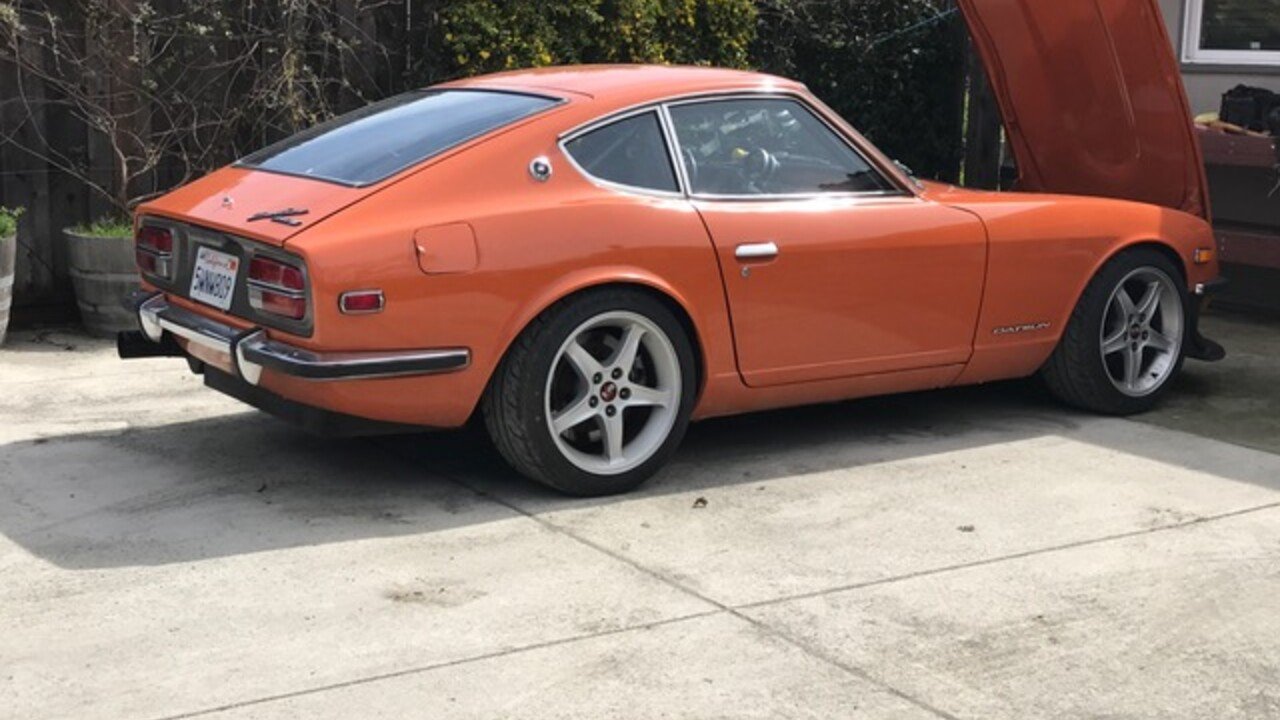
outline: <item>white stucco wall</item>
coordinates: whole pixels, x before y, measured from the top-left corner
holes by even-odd
[[[1183,76],[1194,114],[1216,111],[1220,108],[1222,93],[1241,83],[1267,88],[1280,93],[1280,67],[1271,68],[1264,72],[1240,72],[1239,68],[1217,68],[1210,66],[1193,66],[1183,65]],[[1187,0],[1159,0],[1161,5],[1177,57],[1181,60],[1184,6]]]

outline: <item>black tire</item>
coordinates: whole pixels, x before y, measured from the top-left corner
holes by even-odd
[[[1146,412],[1155,407],[1169,390],[1181,370],[1190,329],[1186,324],[1190,319],[1188,294],[1181,269],[1164,254],[1151,248],[1138,248],[1121,253],[1104,265],[1085,290],[1069,320],[1062,339],[1040,374],[1051,393],[1066,404],[1105,415],[1124,416]],[[1120,283],[1137,271],[1145,269],[1157,270],[1172,280],[1182,311],[1183,325],[1173,369],[1154,390],[1145,395],[1135,396],[1121,391],[1112,380],[1102,355],[1102,330],[1109,304]]]
[[[495,373],[482,400],[482,411],[488,432],[499,453],[517,472],[563,493],[581,497],[598,497],[628,492],[643,483],[665,465],[683,440],[696,397],[697,369],[693,347],[682,324],[665,304],[644,291],[630,288],[613,287],[583,292],[559,302],[534,320],[514,342]],[[545,406],[547,379],[560,348],[572,332],[591,319],[616,310],[639,314],[659,327],[674,347],[680,367],[680,395],[674,423],[656,453],[637,467],[622,474],[608,475],[585,472],[565,457],[553,439]]]

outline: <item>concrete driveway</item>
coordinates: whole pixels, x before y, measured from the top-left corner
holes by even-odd
[[[64,332],[18,333],[0,353],[0,718],[976,718],[1276,718],[1280,713],[1280,338],[1275,324],[1212,317],[1209,326],[1235,353],[1224,366],[1190,365],[1177,399],[1140,421],[1095,418],[1058,408],[1025,383],[842,404],[700,424],[672,467],[635,496],[597,501],[563,500],[512,475],[470,434],[338,441],[311,438],[203,388],[179,360],[118,362],[109,345]]]

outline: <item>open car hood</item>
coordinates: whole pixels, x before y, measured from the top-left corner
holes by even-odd
[[[1114,197],[1153,203],[1209,218],[1207,181],[1185,90],[1157,0],[958,0],[1000,105],[1011,146],[1020,169],[1019,190]]]

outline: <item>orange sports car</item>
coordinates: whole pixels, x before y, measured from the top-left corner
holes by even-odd
[[[518,72],[448,83],[388,99],[289,138],[139,208],[135,235],[143,289],[132,301],[142,329],[120,336],[121,356],[183,355],[209,386],[323,432],[369,432],[407,426],[455,428],[481,417],[499,451],[517,471],[567,493],[595,496],[634,488],[671,458],[691,420],[808,403],[1042,375],[1053,394],[1076,406],[1114,415],[1146,411],[1166,392],[1186,357],[1217,360],[1223,350],[1197,333],[1199,299],[1219,281],[1204,178],[1185,98],[1154,0],[1037,4],[963,0],[962,5],[1001,105],[1020,172],[1019,192],[980,192],[913,179],[797,82],[749,72],[652,66],[574,67]]]

